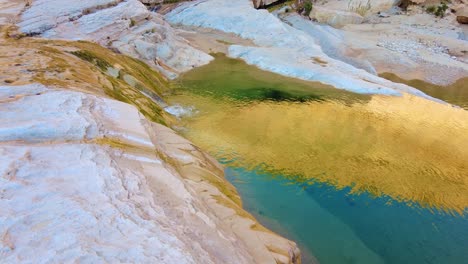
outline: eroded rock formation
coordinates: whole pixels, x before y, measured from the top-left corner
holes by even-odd
[[[294,244],[264,229],[240,207],[237,192],[223,177],[223,171],[219,164],[168,128],[148,121],[133,106],[93,95],[31,84],[22,86],[0,86],[0,103],[2,128],[0,134],[0,165],[2,196],[0,203],[1,256],[4,262],[17,263],[23,259],[60,262],[80,261],[89,262],[102,262],[220,263],[298,263],[299,252]]]
[[[62,0],[34,0],[22,13],[18,25],[22,32],[31,35],[39,35],[46,38],[56,39],[85,40],[94,41],[104,46],[117,50],[122,53],[141,59],[156,68],[170,78],[174,78],[180,73],[205,64],[212,60],[211,56],[190,46],[188,42],[177,35],[171,27],[162,19],[161,15],[150,11],[138,0],[97,0],[71,1],[64,5]]]
[[[0,259],[8,263],[39,262],[61,262],[220,263],[300,263],[300,253],[295,243],[279,236],[261,226],[252,216],[242,209],[241,200],[234,187],[224,178],[223,169],[215,160],[163,124],[170,124],[173,118],[162,110],[165,105],[163,95],[167,88],[167,81],[149,66],[135,59],[118,54],[91,42],[72,42],[25,37],[10,27],[2,27],[0,41],[0,119],[0,188],[2,192],[0,202]]]

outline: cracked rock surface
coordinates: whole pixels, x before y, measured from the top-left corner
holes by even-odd
[[[257,222],[240,207],[240,200],[234,188],[224,178],[222,169],[218,163],[167,127],[148,121],[131,105],[85,93],[47,87],[37,83],[19,86],[0,86],[0,188],[0,259],[6,263],[62,262],[111,263],[129,262],[144,263],[298,263],[299,253],[296,244],[278,236],[265,229],[251,229]]]

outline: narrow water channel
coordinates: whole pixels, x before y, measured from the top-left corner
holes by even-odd
[[[226,176],[237,188],[243,199],[245,207],[269,228],[298,242],[304,254],[305,263],[311,262],[314,257],[322,264],[369,263],[465,263],[468,256],[468,111],[408,95],[399,97],[358,95],[316,83],[300,81],[265,72],[241,62],[219,55],[214,62],[183,75],[175,84],[176,92],[170,99],[171,104],[179,106],[168,110],[181,113],[181,133],[206,150],[227,166]]]

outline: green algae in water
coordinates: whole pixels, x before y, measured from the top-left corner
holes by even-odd
[[[371,97],[367,95],[360,95],[345,91],[336,89],[331,86],[316,82],[305,81],[273,74],[248,65],[239,60],[229,58],[222,54],[213,54],[216,59],[208,65],[200,67],[182,75],[175,83],[174,88],[180,92],[189,92],[204,96],[209,96],[217,98],[224,98],[244,101],[291,101],[295,102],[320,101],[329,99],[338,100],[349,102],[357,100],[366,100]]]

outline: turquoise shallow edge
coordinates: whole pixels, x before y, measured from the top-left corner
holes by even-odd
[[[412,206],[410,207],[404,203],[392,201],[385,197],[376,198],[367,194],[349,195],[349,189],[337,190],[333,187],[323,184],[304,185],[285,179],[279,175],[270,175],[238,168],[227,167],[226,176],[236,187],[241,195],[246,209],[270,229],[298,242],[304,254],[304,263],[308,263],[314,255],[322,264],[355,263],[365,264],[386,263],[402,263],[454,264],[465,263],[468,258],[468,220],[466,216],[453,215]]]

